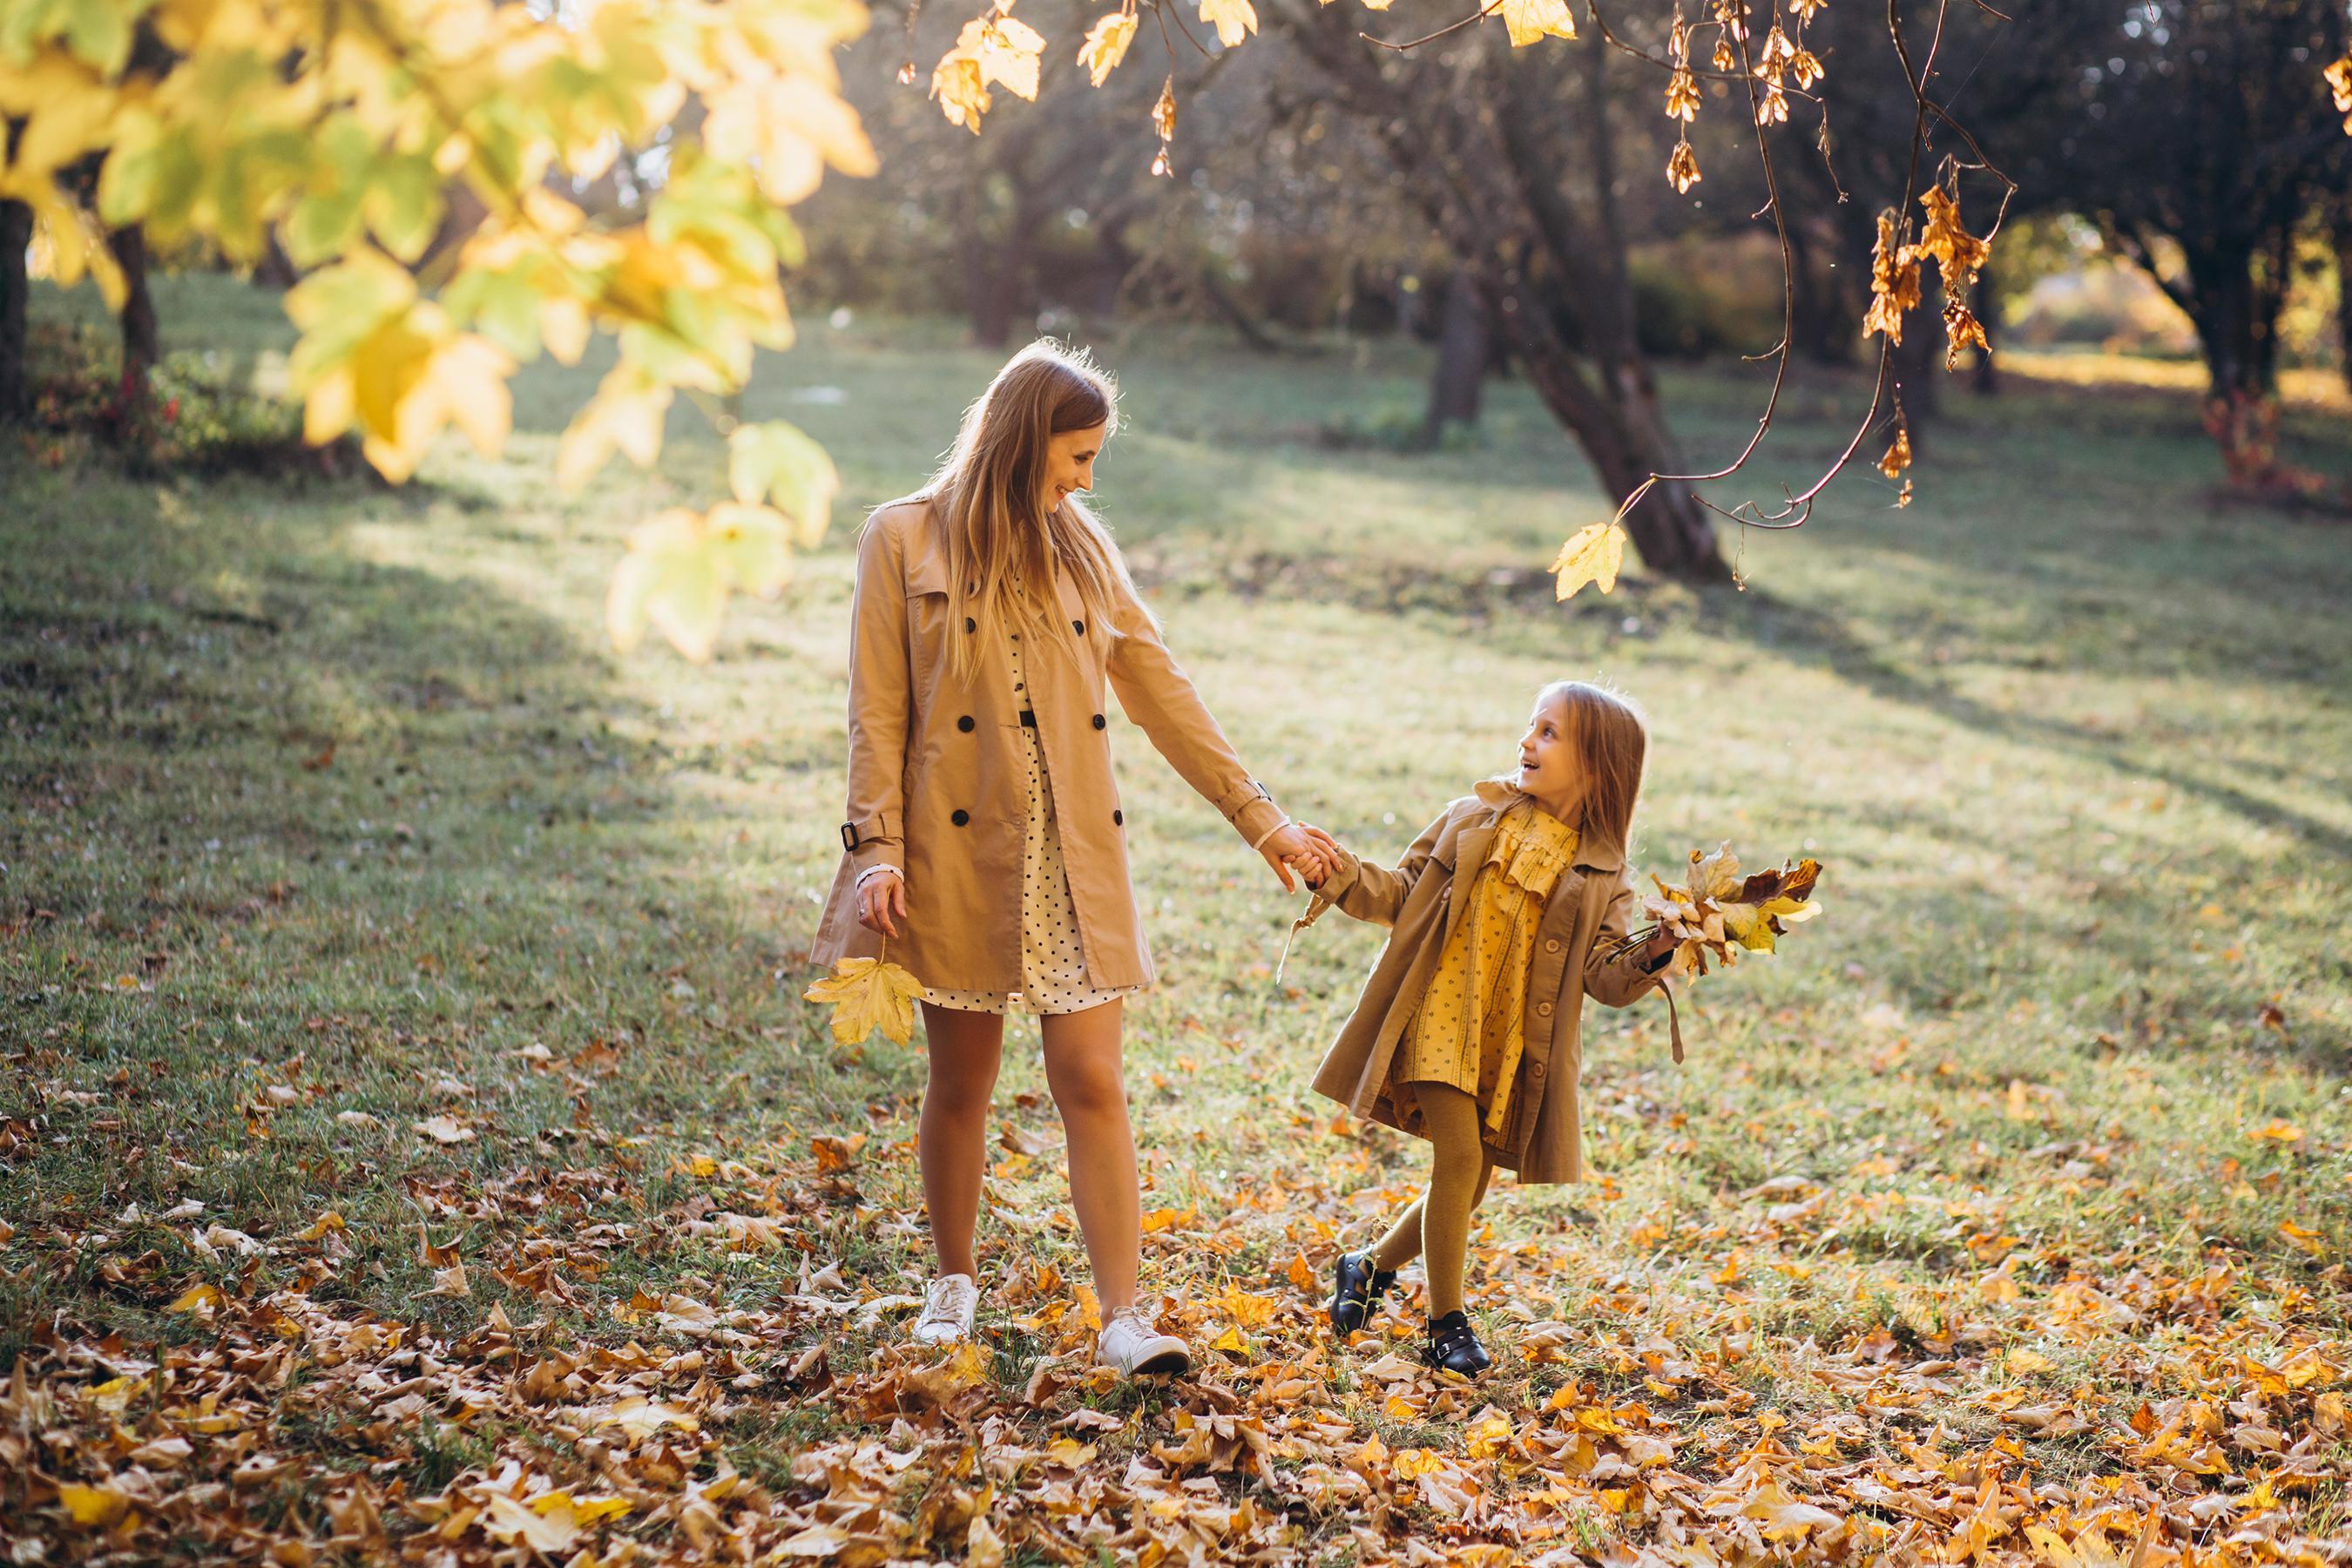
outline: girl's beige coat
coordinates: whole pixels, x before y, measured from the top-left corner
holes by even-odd
[[[1580,1181],[1584,1176],[1579,1092],[1582,1001],[1588,994],[1612,1007],[1628,1005],[1659,984],[1632,956],[1603,963],[1598,955],[1623,936],[1635,902],[1621,845],[1580,842],[1571,869],[1557,883],[1541,919],[1527,994],[1526,1046],[1510,1127],[1488,1137],[1491,1158],[1530,1184]],[[1483,863],[1500,816],[1528,796],[1497,779],[1450,805],[1419,837],[1392,870],[1348,857],[1322,889],[1313,914],[1332,904],[1356,918],[1394,928],[1355,1007],[1315,1076],[1314,1089],[1365,1117],[1391,1126],[1402,1125],[1385,1088],[1398,1042],[1420,1003],[1463,901],[1454,898],[1456,867],[1475,872]]]
[[[1106,687],[1180,774],[1253,844],[1286,820],[1249,773],[1163,643],[1152,616],[1124,585],[1108,617],[1091,617],[1066,577],[1057,579],[1062,615],[1052,637],[1024,651],[1026,690],[1015,693],[1006,648],[982,647],[968,684],[951,675],[952,641],[973,634],[967,620],[950,625],[948,570],[927,503],[907,500],[875,512],[859,540],[850,660],[848,790],[843,855],[810,956],[820,963],[879,952],[880,938],[858,923],[854,884],[866,868],[885,863],[903,869],[909,913],[887,955],[931,987],[1003,992],[1020,987],[1023,865],[1029,788],[1021,731],[1024,709],[1035,716],[1090,984],[1109,988],[1148,984],[1154,973],[1129,874],[1126,835],[1136,825],[1117,795],[1107,730]]]

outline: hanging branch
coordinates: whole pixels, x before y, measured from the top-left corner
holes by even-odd
[[[1664,59],[1622,37],[1600,11],[1598,0],[1586,0],[1587,13],[1605,45],[1662,70],[1685,70],[1692,78],[1744,83],[1768,198],[1757,216],[1770,214],[1782,266],[1782,333],[1774,349],[1750,358],[1774,362],[1773,382],[1755,432],[1733,459],[1712,471],[1651,474],[1633,489],[1612,520],[1618,527],[1654,487],[1664,483],[1696,486],[1720,482],[1739,474],[1763,447],[1785,391],[1793,358],[1796,260],[1764,112],[1766,103],[1743,0],[1730,0],[1737,13],[1719,4],[1716,20],[1693,23],[1686,37],[1712,28],[1736,48],[1740,70],[1702,69],[1692,63],[1686,43],[1680,63]],[[1999,210],[1985,240],[1998,233],[2019,186],[1992,164],[1969,132],[1926,91],[1944,36],[1951,0],[1938,0],[1934,27],[1923,59],[1915,64],[1895,0],[1887,0],[1887,27],[1914,103],[1914,123],[1897,220],[1897,239],[1906,242],[1915,227],[1911,209],[1919,197],[1918,172],[1930,138],[1930,119],[1963,142],[1975,162],[1945,161],[1955,183],[1963,169],[1989,173],[2004,186]],[[1802,526],[1821,493],[1848,466],[1874,431],[1882,428],[1882,411],[1889,399],[1894,342],[1881,343],[1871,402],[1848,441],[1824,472],[1801,491],[1780,486],[1783,502],[1769,510],[1751,499],[1727,508],[1693,490],[1693,500],[1708,510],[1744,528],[1789,529]],[[1844,198],[1829,150],[1827,96],[1775,79],[1772,97],[1782,103],[1791,96],[1820,105],[1822,119],[1816,140],[1833,188]],[[1494,0],[1477,12],[1421,37],[1396,43],[1360,33],[1365,40],[1391,52],[1408,53],[1495,15],[1504,0]],[[1970,0],[1979,9],[2004,22],[2011,18],[1983,0]],[[1899,394],[1895,398],[1896,420],[1902,418]],[[1898,437],[1898,448],[1907,454],[1907,442]]]
[[[1391,42],[1360,31],[1358,37],[1380,47],[1400,53],[1407,52],[1474,25],[1496,13],[1505,5],[1505,0],[1492,0],[1484,8],[1425,36],[1403,42]]]

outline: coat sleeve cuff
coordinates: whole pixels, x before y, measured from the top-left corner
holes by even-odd
[[[1255,847],[1259,847],[1276,831],[1288,824],[1289,819],[1262,791],[1256,797],[1241,802],[1236,809],[1227,812],[1229,820],[1244,839]]]
[[[1361,860],[1343,847],[1340,851],[1340,865],[1316,891],[1318,899],[1331,905],[1338,905],[1345,895],[1354,888],[1360,879]]]
[[[902,841],[902,823],[898,812],[884,810],[865,817],[841,823],[838,834],[845,854],[862,875],[876,866],[895,861]]]
[[[1214,803],[1221,815],[1237,822],[1242,812],[1257,801],[1271,803],[1270,792],[1254,779],[1244,778],[1216,799]]]

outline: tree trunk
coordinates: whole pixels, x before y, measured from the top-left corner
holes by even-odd
[[[279,242],[274,230],[264,229],[264,252],[253,268],[251,281],[258,287],[279,290],[289,290],[300,281],[301,274]],[[420,271],[434,263],[445,247],[437,237],[415,269]],[[479,197],[471,195],[470,187],[454,183],[449,188],[453,205],[462,192],[478,205]],[[443,232],[447,232],[446,219]]]
[[[968,310],[974,343],[990,349],[1005,347],[1013,334],[1028,283],[1033,225],[1016,195],[1002,237],[988,236],[984,220],[985,195],[975,189],[967,199],[963,223]]]
[[[2352,389],[2352,199],[2339,205],[2333,233],[2337,280],[2337,327],[2340,358],[2339,369],[2348,389]]]
[[[2251,247],[2230,246],[2189,254],[2189,280],[2193,294],[2189,310],[2215,395],[2247,395],[2267,397],[2275,392],[2275,292],[2258,286],[2253,275],[2254,258]]]
[[[1687,471],[1645,365],[1633,360],[1622,364],[1612,396],[1601,396],[1570,357],[1560,352],[1546,333],[1516,332],[1514,346],[1531,385],[1591,459],[1612,500],[1621,506],[1654,474]],[[1688,485],[1663,482],[1651,485],[1637,506],[1624,517],[1624,527],[1645,567],[1689,582],[1723,583],[1731,581],[1706,510]],[[1524,309],[1503,312],[1506,321],[1525,321],[1533,312]]]
[[[30,411],[30,392],[26,361],[26,309],[29,289],[26,259],[33,226],[33,213],[27,205],[11,200],[0,200],[0,425],[16,425],[26,419]]]
[[[2218,444],[2230,487],[2248,494],[2291,502],[2315,495],[2326,483],[2322,477],[2280,458],[2276,320],[2283,307],[2292,229],[2282,224],[2269,241],[2267,255],[2260,239],[2231,240],[2188,251],[2187,307],[2196,329],[2210,382],[2203,423]]]
[[[1019,297],[1027,268],[1026,241],[1017,229],[1002,242],[981,247],[979,253],[986,262],[973,266],[971,274],[971,321],[974,343],[988,348],[1003,348],[1011,337],[1015,316],[1019,313]]]
[[[127,293],[120,315],[121,351],[121,392],[126,413],[144,407],[149,398],[150,374],[159,358],[158,322],[149,282],[148,255],[141,226],[134,225],[110,232],[107,242],[123,275]]]
[[[1475,281],[1465,269],[1456,268],[1447,279],[1440,317],[1438,349],[1424,423],[1425,438],[1434,444],[1451,423],[1475,426],[1480,415],[1484,380],[1492,356],[1489,327],[1485,306]]]
[[[1548,410],[1589,457],[1609,493],[1622,505],[1640,488],[1643,498],[1624,521],[1641,561],[1654,573],[1700,583],[1731,580],[1706,510],[1686,485],[1646,484],[1652,473],[1685,471],[1635,334],[1608,104],[1606,49],[1582,50],[1581,72],[1513,58],[1543,50],[1491,52],[1470,62],[1423,54],[1375,59],[1357,34],[1359,19],[1340,8],[1295,0],[1260,7],[1268,24],[1294,38],[1330,98],[1376,138],[1435,236],[1480,289],[1491,331],[1504,339]]]
[[[1259,353],[1275,354],[1282,352],[1282,346],[1229,290],[1218,276],[1213,264],[1203,263],[1197,276],[1202,294],[1237,333],[1247,347]]]

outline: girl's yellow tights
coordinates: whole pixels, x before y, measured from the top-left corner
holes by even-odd
[[[1474,1096],[1449,1085],[1423,1081],[1412,1086],[1433,1153],[1427,1193],[1402,1211],[1370,1251],[1376,1268],[1392,1271],[1419,1255],[1425,1258],[1429,1314],[1434,1319],[1463,1308],[1463,1282],[1471,1217],[1487,1187],[1494,1167],[1483,1149],[1478,1107]]]

